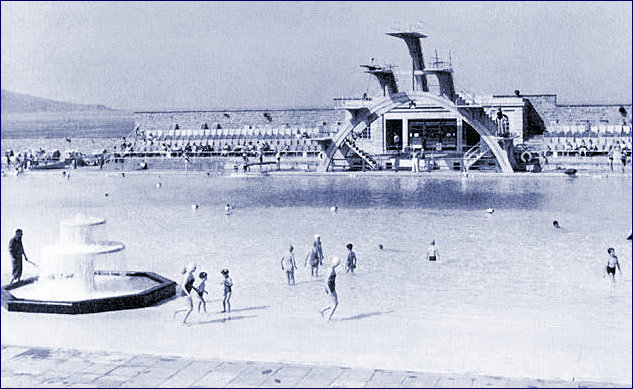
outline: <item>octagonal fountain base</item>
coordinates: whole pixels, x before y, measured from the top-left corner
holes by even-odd
[[[2,307],[9,311],[67,314],[80,314],[129,309],[148,307],[170,297],[174,296],[176,292],[176,283],[155,273],[145,272],[97,271],[94,274],[95,286],[94,291],[88,294],[75,294],[63,289],[57,290],[39,290],[38,285],[38,277],[29,278],[13,284],[2,286],[1,301]]]

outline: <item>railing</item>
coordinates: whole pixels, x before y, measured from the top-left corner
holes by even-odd
[[[369,107],[372,103],[372,97],[362,97],[358,98],[354,97],[343,97],[341,98],[334,98],[334,108],[339,109],[358,108]]]
[[[463,166],[466,171],[479,160],[491,151],[487,144],[484,142],[480,142],[466,152],[463,157]]]
[[[477,100],[476,96],[472,93],[462,88],[456,88],[456,96],[457,96],[462,99],[462,101],[469,105],[475,105],[477,104]]]
[[[377,164],[369,155],[365,153],[351,140],[347,138],[344,141],[344,143],[366,162],[370,166],[371,170],[375,168]]]

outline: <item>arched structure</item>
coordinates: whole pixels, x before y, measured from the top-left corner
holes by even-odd
[[[346,139],[351,133],[359,133],[385,113],[405,103],[413,102],[419,105],[424,102],[431,102],[453,113],[458,118],[469,124],[478,134],[493,154],[504,173],[512,173],[513,169],[508,158],[507,152],[499,145],[498,140],[480,120],[481,113],[470,107],[458,105],[444,97],[438,96],[425,92],[402,92],[374,100],[372,105],[354,110],[350,110],[352,117],[349,122],[336,133],[327,147],[319,167],[319,171],[328,171],[337,152],[342,149]]]

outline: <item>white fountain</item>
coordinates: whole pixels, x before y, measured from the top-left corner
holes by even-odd
[[[125,257],[122,252],[125,248],[123,243],[107,240],[106,219],[87,216],[80,214],[72,218],[61,222],[59,228],[59,239],[57,243],[45,247],[42,252],[42,258],[39,262],[39,276],[37,281],[30,285],[15,290],[14,295],[21,298],[55,301],[75,301],[129,293],[138,289],[142,290],[147,285],[139,285],[136,281],[128,287],[121,287],[124,283],[121,277],[114,277],[113,264],[119,269],[125,268]],[[96,271],[97,267],[103,270]]]
[[[88,313],[148,306],[175,294],[175,282],[150,272],[134,272],[124,271],[125,265],[124,244],[107,240],[106,219],[81,215],[62,221],[59,228],[60,237],[57,243],[44,248],[39,264],[39,276],[15,284],[4,286],[2,293],[2,305],[6,310],[54,313]]]
[[[45,290],[49,298],[59,297],[66,299],[74,297],[91,297],[96,289],[95,284],[95,264],[105,265],[105,255],[109,260],[113,253],[121,252],[125,247],[123,243],[107,241],[107,231],[105,227],[106,220],[102,218],[90,217],[80,214],[72,218],[61,222],[59,230],[60,234],[59,240],[56,244],[46,247],[43,251],[43,260],[40,265],[39,278],[39,285],[41,289]]]

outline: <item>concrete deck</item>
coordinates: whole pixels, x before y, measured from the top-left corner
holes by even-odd
[[[395,388],[422,387],[554,387],[581,388],[628,387],[604,382],[544,380],[538,379],[497,377],[462,374],[444,374],[374,369],[354,369],[341,367],[277,363],[192,359],[170,356],[87,351],[6,345],[1,346],[1,387],[110,387],[115,388],[138,387],[166,388],[177,387],[391,387]]]

